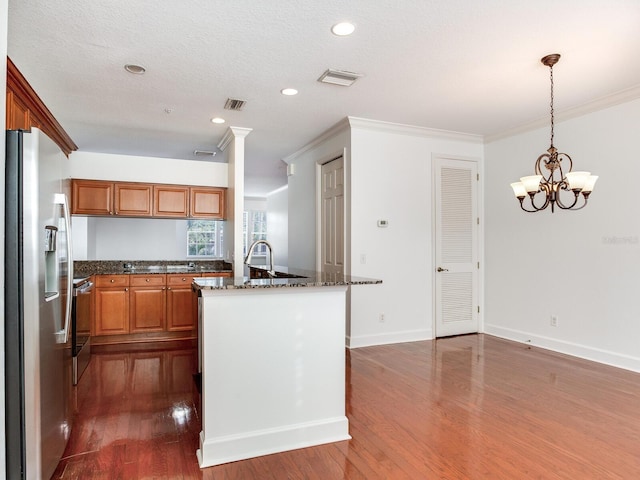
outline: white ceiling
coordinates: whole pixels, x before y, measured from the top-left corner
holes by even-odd
[[[560,53],[563,57],[554,69],[556,111],[572,108],[623,91],[640,92],[640,0],[288,0],[125,0],[94,1],[9,0],[8,54],[82,151],[105,152],[192,159],[194,149],[214,150],[229,125],[254,129],[246,139],[246,186],[248,195],[262,195],[286,183],[284,159],[347,115],[398,123],[493,136],[549,116],[549,70],[538,61],[547,53]],[[350,88],[324,84],[315,81],[328,68],[352,71],[365,75]],[[351,37],[335,37],[329,27],[344,19],[357,25]],[[245,110],[237,112],[222,110],[228,97],[246,100]],[[131,75],[122,68],[127,63],[142,64],[147,70],[145,75]],[[300,90],[296,97],[285,97],[278,92],[288,86]],[[209,120],[216,115],[227,119],[226,125],[214,125]]]

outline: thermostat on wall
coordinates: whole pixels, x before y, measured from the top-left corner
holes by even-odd
[[[386,220],[378,220],[377,222],[377,226],[380,227],[387,227],[388,225],[388,221]]]

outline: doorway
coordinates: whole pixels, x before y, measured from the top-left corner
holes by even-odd
[[[441,337],[478,332],[479,322],[479,245],[478,187],[478,161],[443,157],[434,157],[434,235],[435,245],[434,254],[435,278],[434,282],[435,326],[435,337]]]
[[[321,256],[320,260],[322,273],[339,274],[344,274],[344,157],[341,156],[321,165]]]

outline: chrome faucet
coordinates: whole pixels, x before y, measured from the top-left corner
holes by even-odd
[[[270,264],[270,268],[267,272],[271,277],[275,276],[273,251],[271,245],[265,240],[257,240],[252,243],[244,260],[244,264],[250,265],[250,260],[254,250],[257,245],[262,244],[266,245],[266,246],[269,251]]]

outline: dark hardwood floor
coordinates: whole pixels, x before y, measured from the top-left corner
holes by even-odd
[[[78,388],[78,411],[69,444],[54,479],[217,479],[234,480],[273,479],[512,479],[640,479],[640,374],[622,370],[483,335],[472,335],[437,340],[357,349],[347,353],[347,412],[352,440],[257,458],[199,470],[195,454],[200,429],[199,396],[192,376],[196,361],[194,349],[95,354]]]

